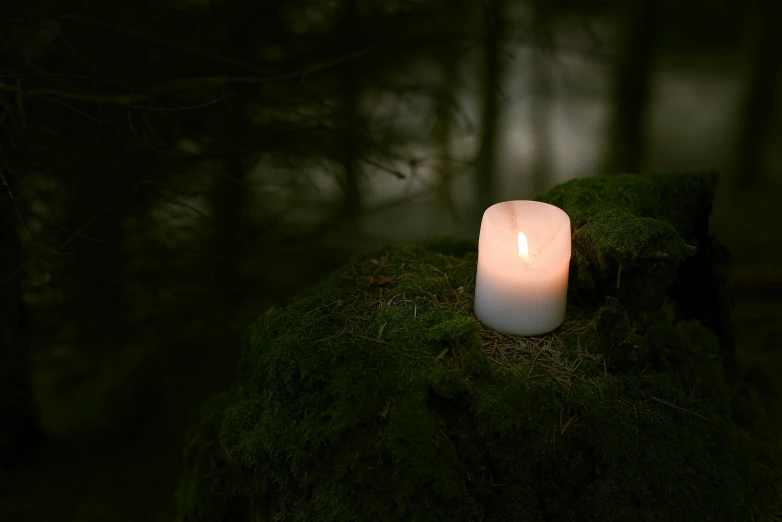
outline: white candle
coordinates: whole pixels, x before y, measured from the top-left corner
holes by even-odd
[[[536,201],[509,201],[496,204],[486,210],[482,220],[479,241],[474,308],[475,316],[489,328],[508,334],[527,336],[543,334],[557,328],[565,319],[569,266],[571,254],[571,231],[569,216],[558,207]]]

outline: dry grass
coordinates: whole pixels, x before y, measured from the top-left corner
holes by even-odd
[[[397,308],[416,307],[414,297],[425,297],[437,305],[457,308],[473,316],[474,279],[462,285],[453,284],[448,274],[449,268],[476,263],[461,258],[445,256],[446,272],[430,264],[415,265],[415,259],[410,259],[412,271],[392,276],[385,274],[383,268],[389,265],[388,255],[379,258],[351,264],[354,276],[343,276],[369,284],[374,291],[365,291],[347,302],[324,303],[311,311],[338,305],[350,318],[343,329],[323,341],[329,340],[343,335],[349,335],[373,342],[386,343],[382,338],[383,326],[379,329],[376,337],[368,337],[357,333],[356,325],[368,319],[375,310],[392,307]],[[570,386],[577,375],[577,371],[584,360],[591,359],[605,367],[605,360],[601,355],[589,353],[578,341],[576,356],[566,357],[564,337],[573,333],[577,338],[590,334],[594,328],[594,317],[575,307],[568,306],[566,320],[560,327],[542,336],[525,337],[506,334],[495,331],[481,324],[481,336],[484,351],[492,362],[506,368],[526,369],[527,375],[531,378],[547,375],[565,387]],[[443,279],[442,291],[436,294],[428,291],[420,285],[415,285],[417,291],[415,296],[394,292],[402,279],[420,277],[422,269],[428,278],[433,276]]]
[[[564,335],[573,334],[577,337],[588,334],[594,327],[594,319],[575,307],[568,307],[567,318],[563,325],[553,331],[541,336],[525,337],[501,333],[481,325],[481,335],[484,351],[494,363],[506,367],[523,365],[527,367],[528,377],[532,378],[536,369],[549,376],[563,386],[569,386],[577,375],[577,371],[584,360],[590,359],[605,364],[604,357],[589,353],[578,341],[576,357],[567,358],[565,351]],[[472,313],[471,307],[465,312]]]

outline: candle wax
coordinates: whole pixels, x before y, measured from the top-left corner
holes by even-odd
[[[557,328],[565,319],[569,265],[571,253],[571,237],[570,220],[566,213],[555,206],[535,201],[509,201],[494,205],[484,212],[480,233],[474,309],[476,317],[487,326],[498,331],[516,335],[531,336],[545,333]]]

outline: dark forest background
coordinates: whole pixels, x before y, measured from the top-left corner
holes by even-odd
[[[782,365],[782,231],[779,214],[782,161],[782,94],[778,80],[782,61],[782,3],[777,0],[386,0],[142,0],[124,3],[87,0],[21,0],[3,3],[0,23],[0,520],[172,520],[184,430],[192,412],[208,395],[226,387],[234,374],[242,331],[255,317],[311,284],[350,257],[377,246],[444,234],[476,239],[482,211],[496,201],[533,198],[557,183],[574,177],[621,172],[718,169],[723,175],[712,220],[715,233],[733,252],[738,361],[761,403],[772,412]]]

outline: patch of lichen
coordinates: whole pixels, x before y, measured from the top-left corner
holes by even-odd
[[[186,474],[180,488],[181,520],[228,520],[229,507],[242,520],[316,521],[475,520],[491,521],[586,520],[750,520],[765,513],[767,475],[756,465],[761,451],[732,421],[733,392],[723,375],[716,336],[697,322],[675,322],[660,314],[634,324],[621,302],[610,298],[597,309],[571,308],[564,326],[538,339],[508,336],[483,328],[471,313],[476,254],[467,247],[434,243],[386,250],[349,265],[280,310],[261,317],[248,331],[243,352],[243,373],[231,393],[207,406],[207,414],[190,436]]]
[[[571,217],[572,237],[571,284],[577,290],[595,289],[598,296],[610,291],[633,309],[657,308],[665,295],[656,289],[666,289],[675,276],[677,265],[695,253],[698,241],[706,236],[709,216],[717,181],[717,173],[699,173],[649,174],[626,174],[572,180],[555,187],[539,199],[563,209]],[[622,275],[625,280],[624,289],[633,289],[630,293],[621,291]]]

